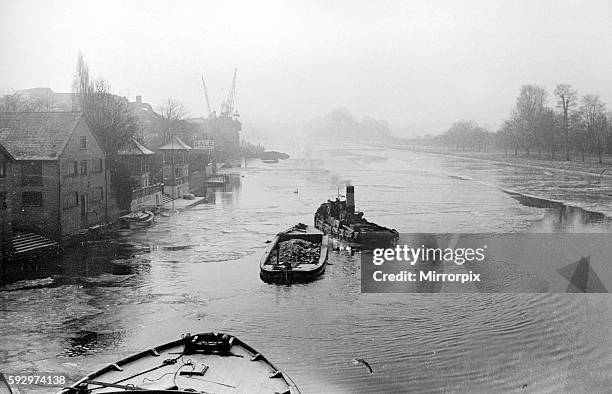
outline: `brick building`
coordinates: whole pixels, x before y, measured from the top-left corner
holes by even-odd
[[[2,145],[0,145],[0,260],[3,260],[9,255],[12,235],[12,200],[10,194],[14,187],[16,167],[14,158],[10,155]]]
[[[11,187],[8,200],[12,207],[12,230],[33,232],[58,241],[66,240],[93,225],[107,220],[108,204],[108,177],[105,166],[105,156],[100,144],[89,128],[81,112],[34,112],[30,113],[0,113],[0,143],[14,160]]]

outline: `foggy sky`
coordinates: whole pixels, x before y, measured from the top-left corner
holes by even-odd
[[[322,115],[342,105],[358,116],[370,116],[388,120],[396,133],[439,133],[457,119],[471,119],[495,129],[510,111],[522,84],[535,83],[547,87],[550,102],[555,83],[570,82],[581,94],[596,93],[612,108],[612,1],[260,1],[231,2],[227,1],[0,1],[0,93],[31,87],[49,87],[58,92],[69,92],[78,50],[82,51],[93,75],[108,79],[114,91],[133,99],[137,93],[156,108],[169,96],[185,103],[193,116],[201,116],[205,107],[200,77],[204,73],[213,107],[218,109],[229,88],[234,67],[238,67],[238,108],[243,121],[299,123]]]

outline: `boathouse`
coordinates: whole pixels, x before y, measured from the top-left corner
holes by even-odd
[[[184,142],[178,136],[173,136],[170,140],[158,148],[162,155],[162,166],[163,192],[168,195],[173,199],[180,198],[186,194],[190,193],[189,182],[189,152],[192,148]]]
[[[129,197],[129,208],[131,212],[134,212],[160,206],[162,202],[162,183],[152,183],[151,170],[151,158],[155,153],[137,141],[132,139],[128,145],[118,153],[121,162],[130,177],[131,193]]]

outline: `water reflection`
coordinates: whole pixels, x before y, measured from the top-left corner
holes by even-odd
[[[532,227],[532,232],[610,232],[612,229],[612,218],[609,217],[602,213],[588,210],[578,207],[567,205],[560,202],[530,196],[516,195],[512,196],[525,206],[545,209],[545,213],[541,220]]]

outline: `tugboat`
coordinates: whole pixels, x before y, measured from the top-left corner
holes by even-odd
[[[314,221],[315,227],[323,232],[348,243],[349,246],[361,248],[366,247],[378,247],[391,246],[396,244],[399,238],[398,232],[394,229],[387,228],[368,221],[363,216],[363,212],[359,212],[355,210],[354,186],[348,185],[346,188],[346,197],[343,201],[338,196],[335,201],[329,200],[318,208],[315,214]]]

